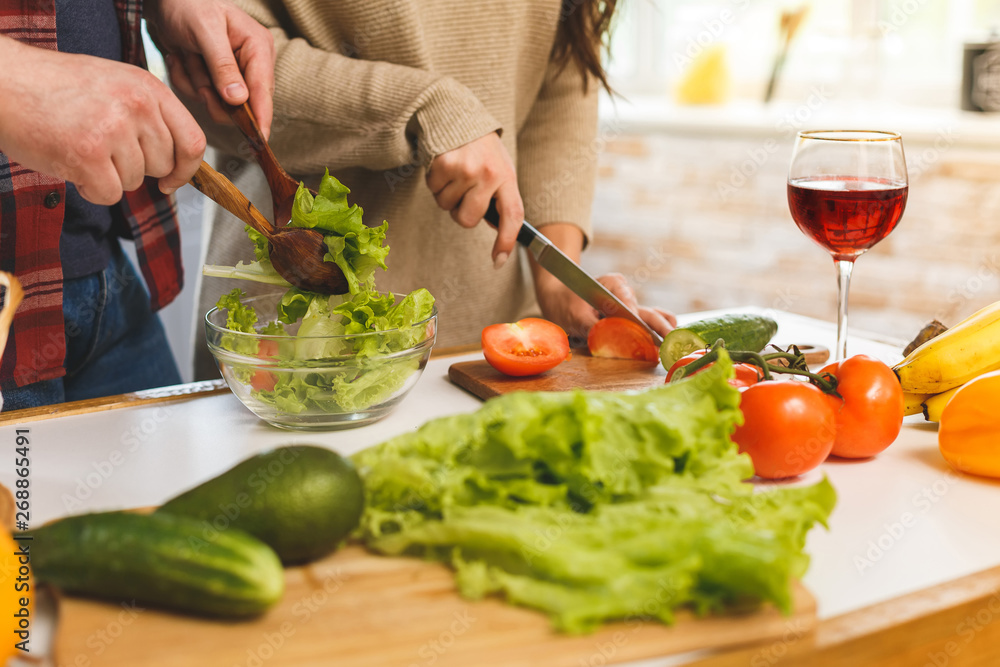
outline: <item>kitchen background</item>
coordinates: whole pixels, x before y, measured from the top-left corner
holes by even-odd
[[[618,271],[629,277],[643,302],[683,312],[754,305],[791,311],[830,320],[836,317],[836,278],[831,257],[797,230],[787,210],[785,183],[794,135],[800,129],[888,128],[903,134],[910,178],[909,202],[898,229],[858,261],[851,288],[851,328],[907,340],[932,317],[949,324],[1000,298],[1000,114],[960,110],[965,46],[1000,41],[990,30],[1000,27],[1000,0],[831,0],[791,3],[774,0],[621,0],[610,68],[619,99],[602,101],[601,128],[588,157],[598,162],[598,185],[593,211],[594,237],[584,257],[584,267],[595,273]],[[190,379],[190,342],[201,335],[201,314],[194,314],[194,295],[201,261],[202,197],[189,187],[179,191],[188,288],[162,315],[185,379]],[[980,106],[1000,110],[1000,45],[977,60]],[[776,57],[787,41],[787,56],[770,101],[763,102]]]

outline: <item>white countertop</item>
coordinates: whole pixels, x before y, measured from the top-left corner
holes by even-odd
[[[245,409],[231,393],[166,404],[122,409],[0,427],[0,442],[6,443],[10,461],[0,467],[0,483],[12,487],[15,429],[29,428],[31,441],[32,526],[67,514],[154,505],[225,470],[250,455],[275,446],[296,443],[315,443],[348,455],[415,427],[434,417],[476,409],[482,402],[449,382],[446,371],[451,363],[480,357],[479,353],[431,360],[415,388],[391,415],[377,424],[351,430],[323,433],[296,433],[269,427]],[[953,473],[937,451],[936,428],[916,416],[907,418],[898,442],[871,461],[825,463],[798,483],[808,483],[826,473],[840,496],[828,532],[814,528],[807,544],[813,561],[804,583],[816,597],[821,621],[1000,564],[1000,532],[994,530],[1000,509],[1000,483]],[[785,313],[772,313],[781,325],[776,342],[818,343],[833,348],[833,325]],[[850,342],[849,354],[866,353],[892,364],[900,358],[899,347],[856,337]]]

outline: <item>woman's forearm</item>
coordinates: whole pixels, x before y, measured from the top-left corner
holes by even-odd
[[[582,252],[584,240],[584,234],[578,226],[570,223],[551,223],[543,226],[540,231],[572,260],[579,263]],[[567,290],[560,280],[537,264],[532,257],[531,262],[531,268],[535,286],[536,295],[542,304],[544,298],[542,293],[549,294],[553,291]]]

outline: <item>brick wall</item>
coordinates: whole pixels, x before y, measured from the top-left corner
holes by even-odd
[[[600,155],[598,187],[593,213],[594,237],[583,264],[594,272],[620,271],[631,279],[642,302],[681,312],[750,305],[777,308],[833,321],[836,316],[836,278],[832,258],[798,231],[787,209],[785,182],[793,140],[761,136],[711,136],[660,130],[612,133]],[[851,286],[850,327],[908,340],[927,321],[935,317],[949,325],[1000,297],[1000,151],[931,137],[924,142],[908,141],[905,146],[910,174],[909,200],[902,221],[891,235],[857,261]]]

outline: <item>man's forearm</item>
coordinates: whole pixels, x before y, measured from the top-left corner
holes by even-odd
[[[7,105],[16,103],[16,90],[12,90],[10,84],[12,80],[9,76],[0,77],[0,151],[3,151],[3,139],[7,132],[15,131],[15,128],[10,127],[10,121],[7,112]],[[4,35],[0,35],[0,63],[5,65],[19,61],[21,49],[32,48]]]

